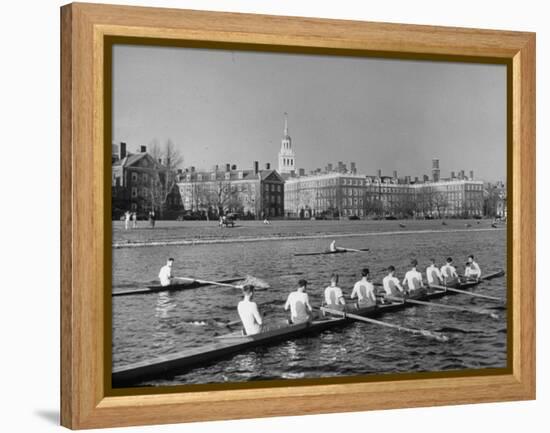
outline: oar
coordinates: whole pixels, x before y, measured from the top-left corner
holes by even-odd
[[[341,250],[343,250],[355,252],[367,252],[370,250],[368,249],[358,249],[343,247],[337,247]]]
[[[444,291],[450,291],[467,295],[474,297],[477,297],[496,301],[503,302],[505,301],[501,298],[481,294],[467,291],[450,287],[433,284],[431,284],[430,287]]]
[[[428,302],[405,298],[385,297],[388,299],[394,301],[400,301],[408,303],[421,305],[434,306],[442,308],[451,310],[462,311],[476,314],[489,315],[492,319],[497,319],[500,317],[495,313],[481,309],[472,309],[464,307],[441,304]]]
[[[355,320],[387,327],[411,333],[416,335],[420,335],[429,338],[434,339],[440,342],[446,342],[450,339],[443,334],[427,330],[421,329],[417,329],[407,328],[402,326],[380,321],[374,319],[361,316],[337,310],[335,310],[325,307],[321,307],[322,312],[323,311],[334,315],[338,315],[345,318],[350,318]]]
[[[244,286],[248,284],[252,285],[256,288],[267,289],[265,288],[270,288],[270,284],[256,277],[251,276],[247,276],[240,285],[231,284],[227,283],[205,280],[195,278],[191,277],[173,277],[176,279],[181,280],[192,281],[197,282],[203,284],[207,284],[240,289]]]

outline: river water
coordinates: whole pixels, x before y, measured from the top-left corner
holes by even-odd
[[[340,274],[340,286],[348,296],[363,267],[369,267],[376,281],[382,281],[383,269],[392,263],[397,269],[397,276],[402,278],[411,258],[417,258],[423,271],[430,257],[435,257],[441,265],[445,257],[453,256],[460,272],[468,254],[473,253],[485,274],[506,268],[506,230],[467,230],[459,231],[442,231],[431,233],[402,233],[393,235],[353,236],[338,239],[338,244],[351,248],[370,248],[370,252],[320,256],[293,257],[294,252],[324,251],[330,242],[326,239],[275,240],[259,242],[187,245],[113,249],[113,291],[124,290],[155,282],[159,270],[169,256],[175,258],[173,274],[208,279],[221,279],[249,274],[267,280],[271,285],[270,289],[256,292],[255,300],[266,313],[265,323],[278,324],[285,322],[284,301],[300,277],[308,280],[310,301],[314,307],[320,304],[323,290],[333,272]],[[309,378],[388,373],[493,368],[506,367],[507,351],[506,311],[495,310],[500,316],[498,320],[483,315],[445,310],[437,307],[417,306],[382,316],[381,320],[408,327],[443,331],[451,340],[446,343],[438,343],[406,333],[363,323],[352,323],[342,328],[247,351],[171,378],[146,382],[138,385],[198,384],[273,379]],[[215,336],[228,332],[218,323],[237,320],[236,306],[240,299],[240,292],[234,289],[210,286],[187,291],[118,297],[113,297],[113,367],[119,366],[211,343]],[[436,302],[473,308],[495,306],[493,302],[462,295],[443,298]],[[498,278],[483,283],[476,289],[479,293],[506,298],[506,278]]]

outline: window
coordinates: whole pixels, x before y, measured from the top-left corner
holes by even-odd
[[[132,173],[131,177],[132,181],[133,182],[137,182],[138,177],[137,173],[133,172]]]
[[[132,193],[132,198],[138,197],[137,196],[138,194],[137,189],[136,187],[132,187],[132,188],[131,192],[132,191],[131,195]]]

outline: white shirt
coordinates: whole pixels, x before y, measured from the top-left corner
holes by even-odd
[[[419,272],[415,269],[411,269],[406,273],[403,281],[403,285],[407,282],[407,286],[408,290],[413,291],[411,290],[416,290],[422,287],[422,276],[420,272]]]
[[[469,267],[466,267],[465,274],[466,277],[470,277],[479,278],[481,275],[481,271],[479,265],[474,261],[472,262],[471,262]]]
[[[359,303],[363,303],[376,304],[376,298],[374,286],[372,283],[363,278],[363,279],[355,283],[351,296],[352,299],[357,296]]]
[[[387,275],[383,280],[383,287],[386,293],[386,295],[390,295],[391,296],[400,294],[401,292],[399,288],[400,286],[399,281],[396,277],[389,275]]]
[[[450,279],[454,278],[458,278],[458,275],[454,266],[448,263],[441,267],[441,273],[444,278]]]
[[[305,322],[309,320],[308,310],[309,302],[309,298],[307,293],[298,291],[296,291],[289,294],[285,304],[284,309],[286,310],[290,307],[291,315],[291,319],[293,323],[301,323]]]
[[[345,303],[343,296],[342,290],[338,287],[336,286],[330,286],[325,289],[324,293],[325,297],[325,303],[328,305],[340,304],[344,305]]]
[[[262,320],[256,303],[246,299],[243,300],[238,303],[238,313],[244,328],[246,335],[252,335],[260,333],[261,330]]]
[[[160,280],[161,286],[167,286],[171,284],[171,266],[167,265],[166,265],[161,268],[161,269],[158,276]]]
[[[441,272],[434,264],[433,264],[426,268],[426,273],[428,284],[431,285],[435,284],[437,285],[441,284],[441,283],[443,279]]]
[[[331,252],[332,251],[336,251],[337,249],[335,241],[332,241],[329,248]]]

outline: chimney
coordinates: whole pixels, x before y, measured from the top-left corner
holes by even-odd
[[[120,142],[119,151],[119,156],[121,160],[126,157],[126,143],[124,142]]]
[[[423,180],[424,182],[428,182],[429,180],[429,176],[425,174],[423,176]]]
[[[170,167],[171,160],[168,156],[166,159],[166,166],[169,167]]]
[[[191,172],[194,173],[195,171],[195,166],[191,166]]]
[[[455,179],[455,172],[453,171],[451,171],[451,179]]]
[[[417,183],[419,182],[419,179],[417,175],[414,179],[414,182]]]
[[[432,162],[432,173],[433,181],[435,182],[439,182],[440,178],[439,159],[433,159]]]
[[[140,152],[142,153],[146,153],[147,149],[145,145],[141,145],[140,148]]]
[[[270,163],[268,162],[269,163],[265,163],[265,168],[266,170],[270,170]]]
[[[407,176],[405,177],[406,183],[406,184],[410,184],[411,182],[411,176]]]
[[[344,171],[343,163],[342,161],[338,161],[338,172],[341,173]]]
[[[253,166],[254,164],[254,173],[257,174],[258,174],[259,170],[259,161],[254,161]]]
[[[398,174],[397,170],[394,170],[393,173],[393,178],[396,179],[398,178]]]
[[[225,171],[228,172],[230,171],[230,164],[228,163],[226,163],[226,167]]]
[[[238,165],[234,164],[231,166],[231,170],[237,170],[237,166]]]
[[[379,169],[377,171],[377,175],[380,179],[382,176],[382,171],[383,170]]]
[[[472,170],[470,170],[470,180],[473,180],[474,178],[474,171]]]
[[[303,168],[299,168],[299,176],[305,176],[305,169]]]
[[[332,163],[328,163],[327,166],[327,170],[328,172],[332,172],[333,170],[333,165]]]
[[[356,174],[357,170],[356,169],[356,163],[352,161],[351,163],[350,161],[350,169],[352,174]]]
[[[465,176],[465,172],[466,171],[462,170],[460,172],[460,179],[463,180],[464,180]]]

